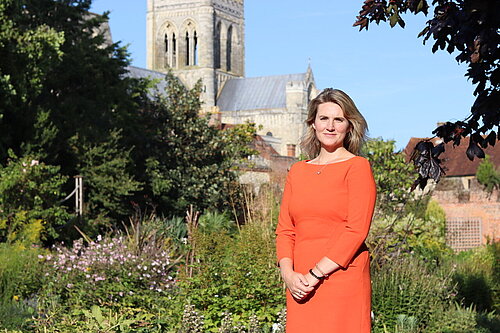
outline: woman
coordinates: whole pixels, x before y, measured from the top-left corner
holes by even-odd
[[[369,230],[376,197],[376,188],[369,163],[365,158],[358,156],[362,144],[366,138],[367,124],[350,97],[341,91],[329,88],[320,93],[309,105],[306,134],[301,144],[302,150],[313,159],[295,163],[288,173],[280,211],[276,242],[279,267],[287,288],[287,333],[325,332],[358,333],[371,331],[370,312],[371,292],[368,251],[364,241]]]

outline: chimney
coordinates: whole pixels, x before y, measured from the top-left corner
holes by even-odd
[[[296,145],[294,144],[287,144],[287,156],[291,157],[295,157],[296,151]]]

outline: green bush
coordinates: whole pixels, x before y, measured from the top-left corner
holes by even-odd
[[[217,332],[223,323],[224,318],[231,317],[232,325],[242,325],[246,327],[250,325],[252,315],[268,330],[276,322],[280,312],[285,305],[285,296],[283,286],[275,265],[274,243],[268,234],[264,232],[262,224],[256,223],[251,223],[241,227],[240,233],[232,237],[226,232],[218,232],[204,233],[198,230],[195,235],[194,249],[197,260],[193,276],[182,278],[180,284],[185,303],[190,304],[204,316],[204,327],[206,331]]]
[[[395,215],[384,216],[373,220],[367,243],[371,250],[373,261],[376,266],[380,266],[384,265],[386,261],[395,259],[405,256],[415,256],[428,263],[434,265],[440,261],[445,257],[452,254],[451,249],[446,245],[445,234],[445,220],[430,214],[427,219],[416,218],[413,214],[410,213],[403,217],[399,217]]]
[[[375,216],[381,216],[387,214],[393,214],[401,211],[404,205],[415,200],[415,195],[408,190],[411,186],[417,174],[412,165],[406,162],[405,155],[401,152],[395,152],[396,146],[395,141],[385,141],[381,138],[376,138],[366,142],[362,149],[362,155],[366,157],[370,162],[377,187],[377,202],[375,212]]]
[[[25,327],[36,310],[36,294],[42,286],[41,282],[41,266],[37,257],[42,252],[37,248],[25,248],[19,245],[11,245],[4,243],[0,243],[0,328],[4,328],[11,329]]]
[[[467,252],[460,253],[453,264],[457,266],[453,278],[457,285],[457,300],[467,306],[474,305],[478,311],[494,311],[500,316],[500,242],[496,242]]]
[[[381,268],[374,267],[372,274],[372,309],[375,315],[374,326],[374,332],[384,332],[384,327],[394,332],[397,324],[401,325],[403,323],[401,315],[413,322],[421,329],[425,327],[432,313],[440,310],[443,306],[447,306],[451,300],[453,292],[453,286],[450,274],[438,274],[419,259],[414,257],[405,257],[386,262]]]
[[[426,332],[433,333],[458,333],[481,332],[489,332],[476,329],[476,312],[472,306],[463,309],[458,303],[453,306],[449,307],[446,309],[441,309],[433,313],[429,326],[426,328]]]
[[[487,155],[480,163],[477,169],[476,174],[477,179],[479,183],[483,185],[486,190],[491,193],[494,189],[500,188],[500,172],[491,161],[491,156]]]
[[[58,230],[62,225],[66,224],[71,217],[66,208],[59,203],[63,197],[61,189],[68,179],[59,174],[59,167],[45,164],[30,156],[18,158],[10,151],[10,158],[6,166],[0,166],[0,219],[0,241],[9,242],[37,243],[41,240],[46,242],[50,242],[59,236]]]

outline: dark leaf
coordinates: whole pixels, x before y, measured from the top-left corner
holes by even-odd
[[[421,141],[415,146],[415,150],[417,150],[422,153],[426,151],[428,151],[432,149],[433,148],[433,144],[431,142],[427,141]]]
[[[487,137],[486,137],[485,141],[487,141],[490,146],[495,146],[496,142],[496,135],[495,131],[491,131]]]
[[[480,158],[484,158],[485,156],[484,152],[477,144],[477,143],[472,140],[470,140],[469,146],[466,151],[466,154],[469,159],[469,160],[473,161],[474,157],[476,156]]]
[[[419,176],[412,185],[410,191],[412,192],[418,187],[423,190],[425,187],[427,183],[428,179],[423,177]]]
[[[438,183],[440,179],[443,173],[444,173],[440,165],[439,164],[439,160],[432,158],[429,162],[429,177],[434,179]]]
[[[403,19],[400,17],[399,16],[398,23],[403,29],[405,27],[405,23]]]
[[[437,158],[441,153],[445,151],[445,149],[444,142],[443,142],[432,148],[431,153],[432,153],[432,157],[436,157]]]

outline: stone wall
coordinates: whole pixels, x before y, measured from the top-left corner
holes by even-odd
[[[461,250],[471,248],[486,243],[488,239],[493,240],[500,240],[500,191],[495,190],[491,193],[486,192],[483,187],[472,175],[468,177],[449,177],[445,178],[437,185],[432,194],[432,198],[437,201],[446,212],[448,236],[447,240],[454,250]]]

